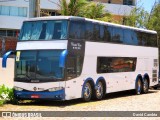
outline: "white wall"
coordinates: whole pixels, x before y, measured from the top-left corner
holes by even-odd
[[[135,6],[122,5],[118,4],[110,4],[104,3],[105,9],[107,11],[111,13],[112,14],[119,15],[123,15],[121,16],[125,15],[129,15],[131,11]]]
[[[25,0],[15,0],[15,1],[4,2],[0,2],[0,5],[12,6],[23,7],[28,7],[29,3],[30,2],[25,2]],[[2,0],[4,1],[6,1],[4,0]],[[6,0],[7,1],[9,0]],[[26,0],[27,1],[29,0]]]
[[[20,0],[16,0],[14,1],[4,2],[0,2],[0,5],[6,6],[10,6],[23,7],[27,7],[27,17],[14,16],[0,15],[0,28],[11,29],[20,29],[23,21],[26,19],[27,19],[29,11],[28,6],[29,8],[29,2],[25,2],[25,0]],[[28,0],[26,0],[26,1],[30,1]]]
[[[0,67],[0,85],[4,85],[3,84],[7,86],[8,87],[12,88],[13,86],[14,72],[14,59],[13,58],[9,58],[7,61],[7,67],[6,68],[2,68],[2,64],[1,66],[2,62],[2,58],[0,58],[0,64],[1,62]]]
[[[26,17],[22,17],[10,16],[4,16],[0,15],[0,28],[13,29],[20,29],[22,25],[22,22],[26,19],[28,19]]]
[[[57,4],[59,4],[59,0],[41,0],[40,3],[41,1],[40,7],[41,9],[45,9],[58,10],[59,8]]]

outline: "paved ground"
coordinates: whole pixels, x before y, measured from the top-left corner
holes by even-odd
[[[0,111],[4,111],[2,110],[9,111],[16,111],[14,110],[21,111],[66,111],[160,111],[160,90],[150,90],[148,94],[137,95],[133,95],[133,93],[132,91],[128,91],[116,93],[109,94],[103,99],[105,100],[98,101],[94,101],[86,103],[84,103],[81,99],[68,101],[59,102],[51,101],[44,101],[38,102],[26,103],[19,105],[13,105],[9,104],[5,105],[2,107],[0,107]],[[140,120],[160,120],[160,118],[126,118],[124,119],[133,120]],[[98,119],[117,120],[121,119],[122,120],[125,118],[78,118],[81,119],[89,119],[93,120]],[[71,119],[75,120],[76,118],[72,117],[74,118],[55,118],[56,119]],[[47,119],[47,120],[52,119],[54,118],[48,118]],[[38,120],[40,118],[34,118]],[[19,118],[19,120],[23,119],[21,118]]]

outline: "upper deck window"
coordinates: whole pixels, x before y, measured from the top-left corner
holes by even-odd
[[[70,39],[75,40],[80,40],[85,39],[85,23],[81,21],[71,21],[70,24],[69,37]]]
[[[67,39],[67,32],[68,24],[67,20],[54,20],[50,21],[34,21],[24,22],[23,27],[22,27],[20,36],[19,40],[54,40],[52,39],[58,40]]]

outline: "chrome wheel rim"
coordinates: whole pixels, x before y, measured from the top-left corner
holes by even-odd
[[[147,91],[148,87],[148,83],[147,80],[144,80],[143,89],[145,91]]]
[[[103,94],[103,86],[101,82],[99,82],[97,86],[97,91],[96,89],[97,96],[98,98],[102,96]]]
[[[138,91],[137,91],[139,95],[141,92],[141,82],[142,81],[138,80],[138,84],[137,85]]]
[[[91,89],[89,84],[86,84],[84,90],[84,96],[85,98],[89,98],[91,94]]]

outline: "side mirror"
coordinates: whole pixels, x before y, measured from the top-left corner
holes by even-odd
[[[65,67],[65,63],[66,57],[68,53],[68,52],[69,51],[66,50],[62,51],[62,52],[59,59],[60,59],[59,62],[59,67],[65,68],[63,67]]]
[[[9,56],[10,55],[16,54],[15,53],[15,51],[10,51],[6,52],[3,56],[2,63],[2,68],[6,68],[7,60],[7,59]]]

